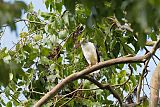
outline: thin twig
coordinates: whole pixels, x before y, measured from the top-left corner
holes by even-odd
[[[62,107],[68,103],[74,98],[75,94],[74,92],[74,94],[71,99],[70,99],[58,107]]]
[[[128,94],[123,100],[125,103],[126,101],[126,99],[133,94],[135,90],[137,87],[136,85]]]
[[[124,30],[124,29],[129,31],[132,32],[133,32],[133,29],[128,25],[123,24],[125,25],[121,25],[121,24],[117,19],[115,16],[113,17],[109,17],[107,18],[113,21],[112,28],[116,23],[116,25],[120,30]]]
[[[81,86],[77,87],[79,88],[74,91],[72,91],[72,92],[67,94],[55,102],[54,106],[56,106],[56,103],[63,99],[64,98],[72,94],[73,94],[72,98],[60,106],[61,107],[62,107],[73,99],[77,92],[78,90],[79,92],[79,90],[82,86],[82,84],[79,85]]]
[[[11,93],[10,95],[16,102],[20,103],[21,102],[18,98],[16,99]],[[13,91],[13,94],[15,92],[10,85],[8,85],[9,89]]]
[[[95,88],[91,89],[77,89],[65,95],[61,95],[64,96],[55,102],[58,102],[68,96],[74,94],[72,93],[76,93],[78,91],[86,91],[99,90],[101,88]]]
[[[127,80],[120,84],[112,85],[112,87],[116,87],[119,86],[117,87],[125,85],[130,79],[131,75],[132,77],[133,70],[130,64],[129,63],[128,67],[129,65],[130,73]]]
[[[45,95],[45,93],[43,93],[32,90],[31,93],[37,93],[35,94]]]
[[[146,77],[145,76],[146,83],[148,84],[146,84],[150,90],[150,86]]]
[[[43,25],[47,25],[47,23],[40,22],[36,21],[32,21],[27,19],[17,19],[13,21],[15,23],[24,21],[22,22],[26,22],[26,21],[30,23],[40,24]],[[0,27],[6,27],[10,25],[8,24],[6,24]]]
[[[112,89],[114,88],[108,84],[108,83],[104,85],[100,83],[96,80],[95,79],[88,76],[83,76],[82,78],[86,79],[93,83],[101,89],[106,89],[110,91],[113,95],[119,102],[120,106],[122,107],[122,101],[119,94],[118,94],[116,90]]]
[[[157,64],[153,56],[150,58],[152,58],[156,66],[157,66]]]
[[[154,55],[160,62],[160,58],[155,54]]]

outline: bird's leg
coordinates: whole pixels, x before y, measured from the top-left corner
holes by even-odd
[[[87,67],[87,68],[91,68],[92,65],[90,63]]]
[[[90,63],[86,68],[91,68],[91,67]]]

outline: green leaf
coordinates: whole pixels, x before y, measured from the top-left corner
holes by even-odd
[[[21,9],[25,9],[26,11],[27,7],[28,6],[24,3],[26,2],[20,1],[15,1],[15,5],[17,5],[17,8]]]
[[[36,42],[42,40],[43,36],[42,38],[42,35],[34,35],[34,37],[33,37]]]
[[[68,35],[68,32],[65,30],[63,30],[59,32],[59,36],[61,39],[65,39]]]
[[[0,60],[0,79],[1,77],[0,82],[6,87],[8,85],[9,81],[9,75],[10,69],[9,65],[2,60]]]
[[[69,26],[69,12],[65,12],[63,16],[64,23]]]
[[[10,100],[6,105],[6,107],[12,107],[12,102]]]
[[[33,6],[32,1],[28,6],[28,10],[29,12],[33,12],[34,7]]]
[[[73,15],[75,12],[75,4],[76,6],[75,2],[77,1],[73,0],[64,0],[64,5],[68,11],[70,11]]]
[[[149,101],[146,96],[146,99],[142,99],[143,103],[142,104],[143,107],[147,107],[149,105]]]
[[[7,53],[5,52],[7,48],[6,47],[1,50],[0,51],[0,59],[2,59],[7,56]]]
[[[118,80],[119,78],[121,82],[121,79],[124,79],[126,75],[126,70],[121,70],[119,74],[118,75]]]
[[[46,65],[48,65],[50,60],[46,57],[44,56],[43,55],[40,59],[40,63]]]
[[[114,56],[114,57],[118,57],[120,50],[120,43],[115,40],[112,42],[111,48],[112,46],[111,50],[112,48],[112,52]]]
[[[66,44],[66,47],[67,51],[71,52],[72,48],[73,50],[74,43],[72,38],[70,36]]]
[[[98,45],[99,46],[104,47],[104,46],[105,42],[104,44],[105,38],[104,40],[105,35],[100,29],[96,29],[95,39]]]
[[[124,48],[127,53],[125,54],[130,54],[135,55],[135,51],[129,46],[126,44],[123,46]]]
[[[131,66],[133,67],[136,72],[137,70],[137,64],[132,63]]]
[[[45,4],[47,9],[48,9],[50,3],[49,0],[45,0]]]
[[[58,3],[55,3],[56,9],[60,14],[62,11],[62,4],[63,6],[62,2]]]
[[[33,62],[35,61],[26,59],[26,62],[23,67],[26,68],[32,67],[31,66],[35,63]]]
[[[55,69],[56,64],[55,66],[55,64],[51,64],[49,69],[52,71],[56,70]]]
[[[152,41],[157,41],[157,37],[155,33],[153,32],[152,32],[147,36],[151,37]]]
[[[50,51],[52,51],[50,49],[43,47],[41,47],[41,55],[44,56],[48,56]]]
[[[143,48],[145,45],[146,41],[147,37],[146,39],[146,34],[142,33],[141,32],[139,36],[138,34],[138,44]]]
[[[28,52],[30,53],[32,50],[30,46],[29,45],[25,45],[24,47],[23,45],[23,49]]]
[[[39,55],[36,53],[30,53],[28,57],[29,60],[32,61]]]
[[[4,99],[3,100],[1,96],[0,101],[1,103],[0,104],[4,106],[2,107],[6,106],[6,102],[5,104]]]
[[[137,82],[136,84],[136,79],[134,75],[133,74],[130,78],[131,82],[132,82],[133,86],[136,86]]]

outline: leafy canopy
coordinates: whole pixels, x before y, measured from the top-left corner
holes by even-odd
[[[159,35],[160,15],[160,4],[159,0],[53,0],[43,0],[49,12],[43,12],[41,11],[35,12],[32,3],[28,6],[26,21],[28,22],[26,26],[28,28],[28,32],[21,32],[19,35],[21,40],[10,50],[4,48],[0,50],[0,79],[1,91],[9,101],[7,104],[1,96],[0,101],[0,105],[6,106],[10,106],[14,105],[19,106],[28,106],[32,105],[42,97],[47,92],[65,78],[73,73],[83,70],[88,66],[84,58],[80,47],[78,47],[79,42],[82,37],[87,39],[97,45],[101,57],[101,61],[103,61],[131,54],[136,55],[140,50],[146,48],[146,41],[149,40],[156,41]],[[110,98],[112,94],[107,90],[101,90],[99,89],[89,81],[83,79],[79,79],[66,85],[62,90],[59,90],[58,94],[49,101],[48,100],[47,106],[54,104],[56,107],[63,106],[68,100],[69,102],[65,104],[69,107],[86,106],[101,106],[114,105],[118,106],[117,102],[114,98]],[[127,83],[114,89],[120,94],[122,101],[127,103],[126,94],[133,96],[140,77],[136,66],[142,67],[140,63],[135,63],[131,64],[119,64],[101,69],[100,76],[95,79],[105,84],[108,83],[112,85],[121,84],[128,80],[129,72],[134,71]],[[20,8],[25,7],[22,2],[15,2],[15,4],[2,3],[0,6],[4,9],[0,9],[0,25],[7,24],[14,30],[15,26],[13,19],[19,18],[21,14]],[[85,89],[91,89],[88,91],[78,91],[74,94],[70,94],[69,96],[62,98],[62,96],[80,88]],[[14,4],[13,9],[9,6]],[[24,96],[24,99],[19,96]],[[147,104],[145,101],[143,104]]]

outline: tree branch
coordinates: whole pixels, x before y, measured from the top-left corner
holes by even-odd
[[[67,101],[58,107],[64,107],[64,105],[65,105],[71,101],[71,100],[75,98],[73,97],[77,94],[75,92],[72,97]]]
[[[73,81],[83,76],[93,72],[102,68],[107,67],[118,64],[127,63],[135,63],[137,62],[142,63],[151,56],[151,54],[149,51],[147,54],[143,56],[127,57],[122,57],[114,59],[109,60],[107,61],[101,62],[97,64],[92,66],[93,67],[87,68],[79,72],[74,73],[70,75],[63,80],[52,89],[41,98],[34,106],[35,107],[39,107],[43,105],[45,103],[51,98],[56,95],[57,92],[64,87],[64,86],[72,81]]]
[[[19,22],[26,22],[26,21],[30,23],[40,24],[43,25],[47,25],[47,23],[43,22],[33,21],[26,19],[16,19],[12,22],[16,23]],[[8,24],[4,24],[6,25],[2,25],[1,27],[6,27],[10,25]]]
[[[75,93],[79,91],[89,91],[96,90],[100,90],[100,88],[96,88],[88,89],[79,89],[79,88],[67,94],[60,96],[61,98],[57,100],[54,104],[54,105],[58,102],[66,97]]]
[[[144,97],[140,97],[140,103],[139,104],[135,103],[131,103],[129,104],[123,103],[123,107],[136,107],[140,104],[145,100],[147,100],[147,96],[142,96]]]
[[[155,46],[153,45],[157,42],[155,41],[146,41],[146,46]]]
[[[137,104],[140,103],[140,95],[142,86],[142,82],[144,78],[144,76],[146,72],[145,72],[147,68],[149,62],[151,58],[155,53],[158,48],[159,48],[160,44],[160,40],[158,40],[154,45],[150,53],[150,55],[147,60],[147,61],[144,66],[141,77],[140,78],[138,85],[137,92],[137,101],[136,99]]]
[[[106,89],[110,91],[113,95],[114,97],[118,99],[119,102],[121,107],[122,107],[122,101],[119,94],[112,88],[113,87],[108,84],[103,85],[103,84],[100,83],[96,80],[88,76],[83,76],[82,78],[86,79],[98,86],[100,89]]]

